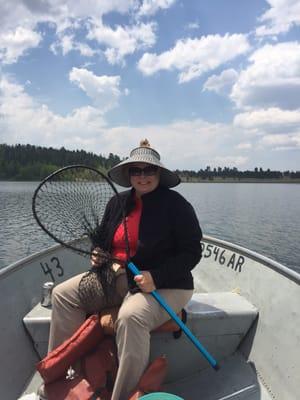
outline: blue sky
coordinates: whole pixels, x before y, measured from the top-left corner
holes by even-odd
[[[31,0],[0,0],[0,143],[14,144],[18,143],[86,150],[107,155],[111,152],[123,157],[145,137],[161,153],[163,162],[172,168],[196,170],[207,166],[216,167],[235,166],[241,170],[257,167],[284,170],[300,170],[300,0],[213,0],[207,1],[181,0],[46,0],[38,2]]]

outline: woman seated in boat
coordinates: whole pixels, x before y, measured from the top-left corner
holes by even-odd
[[[85,273],[78,275],[58,285],[53,292],[52,302],[53,306],[49,345],[49,352],[73,334],[84,321],[87,313],[98,312],[107,307],[120,306],[117,320],[115,326],[119,365],[111,400],[127,400],[129,393],[135,388],[149,361],[150,341],[150,332],[169,319],[168,315],[149,293],[156,289],[175,312],[179,312],[189,301],[193,292],[193,279],[191,271],[201,259],[201,230],[194,209],[178,192],[168,189],[181,183],[179,177],[160,163],[160,156],[145,139],[138,147],[132,150],[129,158],[112,168],[108,173],[110,178],[117,184],[131,189],[120,194],[125,208],[131,260],[140,268],[141,274],[135,277],[121,264],[114,263],[108,273],[101,275],[102,293],[99,293],[93,304],[89,304],[88,296],[83,299]],[[94,268],[103,268],[99,254],[100,248],[111,253],[117,259],[126,260],[126,244],[124,240],[124,226],[122,222],[122,213],[113,197],[108,205],[96,239],[91,263]]]

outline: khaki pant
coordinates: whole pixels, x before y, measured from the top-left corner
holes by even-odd
[[[149,361],[150,345],[150,332],[168,320],[169,316],[152,296],[146,293],[127,294],[127,281],[126,274],[118,275],[115,296],[111,299],[109,306],[103,298],[103,308],[110,306],[121,306],[116,325],[116,340],[118,351],[119,367],[111,400],[127,400],[130,392],[135,388]],[[86,319],[86,313],[80,303],[78,295],[78,285],[83,274],[80,274],[56,286],[53,291],[52,300],[52,317],[50,329],[49,351],[54,349],[73,334]],[[162,289],[157,291],[166,301],[175,312],[179,312],[188,302],[192,296],[193,290],[169,289]]]

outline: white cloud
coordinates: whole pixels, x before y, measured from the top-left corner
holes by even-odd
[[[110,12],[126,13],[132,10],[136,9],[137,4],[137,0],[87,0],[83,1],[63,0],[57,0],[62,6],[66,5],[65,11],[64,15],[70,15],[73,17],[78,17],[82,18],[89,17],[100,17]]]
[[[74,110],[68,115],[64,117],[54,113],[45,105],[37,102],[25,92],[22,86],[3,77],[0,80],[0,133],[1,131],[0,141],[7,143],[28,143],[40,145],[57,147],[57,144],[71,148],[77,148],[86,147],[87,142],[94,144],[95,137],[105,124],[102,113],[98,109],[89,106]]]
[[[243,166],[247,163],[248,159],[248,157],[242,156],[234,156],[228,155],[230,156],[223,156],[225,157],[218,156],[214,158],[214,165],[217,165],[221,167],[225,166],[232,167],[239,167]]]
[[[222,73],[218,75],[213,75],[209,77],[206,81],[203,86],[203,91],[207,90],[210,91],[214,91],[217,93],[226,93],[231,89],[233,85],[236,81],[238,77],[238,73],[233,69],[229,69],[222,71]]]
[[[240,150],[248,150],[252,148],[253,147],[251,143],[247,142],[242,142],[244,143],[240,143],[234,147],[237,149]]]
[[[65,55],[67,54],[74,49],[74,36],[70,35],[62,35],[58,41],[54,43],[51,44],[50,48],[53,52],[53,53],[57,55],[58,54],[58,50],[61,49],[63,55]]]
[[[256,35],[259,36],[272,35],[276,35],[280,33],[284,33],[290,30],[294,26],[300,25],[300,4],[299,0],[265,0],[269,3],[270,7],[260,18],[260,20],[263,24],[256,29]]]
[[[296,110],[282,110],[278,108],[270,108],[268,109],[263,109],[242,113],[235,116],[233,124],[236,128],[241,129],[244,133],[258,138],[256,144],[260,149],[269,148],[273,150],[288,150],[300,148],[300,109]]]
[[[120,89],[120,76],[98,76],[86,69],[73,67],[69,75],[70,81],[74,83],[84,91],[93,101],[101,110],[100,112],[104,113],[118,105],[118,101],[122,93]]]
[[[0,1],[0,30],[15,29],[21,22],[27,26],[33,27],[39,22],[51,22],[56,25],[58,31],[60,32],[71,26],[76,25],[76,20],[88,18],[100,18],[104,15],[110,12],[127,13],[135,10],[137,6],[137,0],[88,0],[84,1],[62,0],[51,0],[38,1],[28,0],[24,1],[16,0]]]
[[[13,0],[9,1],[0,1],[0,34],[6,33],[10,31],[15,31],[17,27],[21,25],[21,21],[24,21],[23,27],[28,27],[28,23],[30,24],[31,19],[35,19],[34,18],[31,11],[26,7],[24,3],[17,0]],[[35,22],[32,22],[31,27],[35,25]]]
[[[122,126],[111,128],[106,131],[110,138],[110,147],[114,149],[113,151],[123,157],[128,156],[129,152],[132,148],[137,146],[141,139],[148,138],[152,146],[162,153],[162,162],[171,168],[176,169],[199,169],[212,164],[216,155],[224,156],[228,151],[232,152],[232,141],[237,140],[234,136],[232,127],[225,124],[215,124],[199,119],[187,120],[174,121],[167,124],[155,124],[132,127],[126,126]]]
[[[121,13],[137,12],[137,0],[88,0],[84,1],[62,0],[52,0],[38,1],[28,0],[24,1],[14,0],[0,2],[0,60],[9,63],[14,62],[29,48],[37,46],[41,38],[40,33],[34,32],[37,28],[38,23],[49,23],[56,29],[57,41],[51,45],[52,51],[57,51],[60,47],[65,55],[72,50],[76,50],[85,56],[90,56],[95,54],[93,50],[85,43],[76,42],[73,36],[76,31],[81,28],[86,20],[97,18],[101,20],[103,15],[113,11]],[[140,32],[141,36],[144,32]]]
[[[187,82],[200,76],[206,72],[214,69],[240,55],[245,53],[249,50],[250,46],[245,35],[240,34],[226,35],[225,36],[215,35],[209,35],[204,37],[193,39],[184,39],[177,41],[176,45],[170,50],[159,55],[152,53],[145,53],[138,63],[138,68],[146,75],[151,75],[161,70],[176,70],[180,71],[179,76],[179,83]]]
[[[251,149],[250,141],[245,142],[245,134],[254,124],[239,125],[212,123],[199,119],[174,121],[167,124],[157,124],[138,126],[123,126],[109,127],[105,120],[104,109],[95,105],[77,108],[64,117],[55,113],[45,105],[35,100],[27,94],[24,87],[4,77],[0,78],[0,141],[8,144],[23,143],[30,143],[36,145],[58,147],[64,146],[68,149],[82,149],[96,153],[107,154],[111,152],[118,154],[122,157],[127,156],[130,150],[137,145],[142,138],[147,137],[152,145],[162,153],[162,161],[172,169],[192,169],[197,170],[206,166],[231,166],[251,168],[258,163],[255,153],[258,143],[262,150],[267,149],[273,150],[293,148],[299,148],[299,132],[295,131],[287,135],[273,135],[270,129],[264,136],[252,137],[251,140],[258,141]],[[98,79],[104,77],[99,77],[82,69],[76,69],[70,72],[74,83],[80,86],[93,100],[95,104],[102,99],[101,89],[106,93],[111,101],[110,106],[115,105],[120,92],[118,80]],[[117,90],[116,99],[110,90],[113,86]],[[240,151],[251,150],[246,156],[242,156]],[[279,169],[279,160],[275,160],[273,166]],[[274,167],[268,163],[266,167]],[[295,121],[291,116],[288,120]],[[282,168],[287,168],[286,162]]]
[[[64,34],[63,35],[59,35],[59,36],[58,40],[54,43],[51,44],[50,48],[53,52],[54,54],[58,54],[59,49],[61,49],[63,55],[65,55],[72,51],[77,51],[83,56],[87,57],[91,57],[98,53],[98,51],[97,50],[93,50],[90,46],[85,43],[77,42],[74,37],[74,35],[70,35]]]
[[[97,50],[93,50],[90,46],[85,43],[82,43],[79,42],[75,43],[75,49],[79,51],[81,55],[87,57],[91,57],[98,53],[98,51]]]
[[[266,45],[254,52],[249,58],[251,63],[249,67],[242,71],[231,92],[231,99],[235,102],[238,107],[265,107],[298,108],[300,105],[300,43],[296,42],[288,42],[272,45]]]
[[[259,145],[265,148],[272,148],[272,150],[291,150],[300,149],[300,130],[298,134],[280,135],[271,135],[265,136],[259,141]]]
[[[118,25],[115,30],[99,21],[92,20],[89,27],[88,39],[95,40],[99,43],[108,46],[104,53],[109,63],[114,64],[122,62],[125,56],[134,53],[136,50],[143,49],[150,47],[155,43],[156,39],[155,31],[156,27],[156,23],[140,23],[136,25],[123,27]]]
[[[241,128],[250,132],[262,135],[267,133],[274,134],[278,133],[279,134],[286,133],[286,134],[300,130],[300,109],[296,110],[284,110],[277,108],[269,108],[267,109],[260,109],[252,111],[241,113],[236,115],[233,122],[236,127]]]
[[[151,16],[161,9],[166,9],[171,7],[176,1],[177,0],[144,0],[138,12],[138,16]]]
[[[1,115],[4,116],[13,115],[14,105],[15,103],[16,109],[20,110],[30,108],[34,108],[34,103],[31,97],[27,95],[22,86],[16,83],[12,82],[5,78],[0,78],[0,93],[1,99],[0,103],[1,111]]]
[[[30,29],[19,26],[13,31],[9,31],[5,33],[0,34],[0,59],[4,64],[8,64],[15,63],[18,59],[20,57],[25,54],[28,49],[33,48],[38,46],[42,38],[40,34]]]
[[[213,124],[199,119],[191,121],[182,120],[163,125],[156,124],[132,127],[127,126],[107,127],[101,108],[88,106],[76,109],[65,116],[59,115],[50,110],[47,106],[36,101],[28,95],[22,86],[3,77],[0,81],[0,141],[7,143],[30,143],[36,145],[58,147],[64,146],[69,149],[82,149],[96,153],[108,154],[112,152],[121,156],[128,156],[129,151],[139,143],[142,138],[147,137],[152,145],[162,152],[163,161],[172,168],[202,168],[211,164],[216,155],[225,156],[228,149],[232,151],[232,140],[237,140],[232,133],[234,129],[230,126],[225,124]],[[97,98],[98,94],[95,88],[99,80],[92,76],[86,75],[79,71],[73,71],[73,75],[77,76],[78,83],[92,98]]]

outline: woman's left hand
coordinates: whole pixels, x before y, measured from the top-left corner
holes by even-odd
[[[134,277],[134,279],[136,283],[141,290],[146,293],[149,293],[155,290],[157,290],[156,289],[151,273],[148,271],[141,271],[141,274]]]

